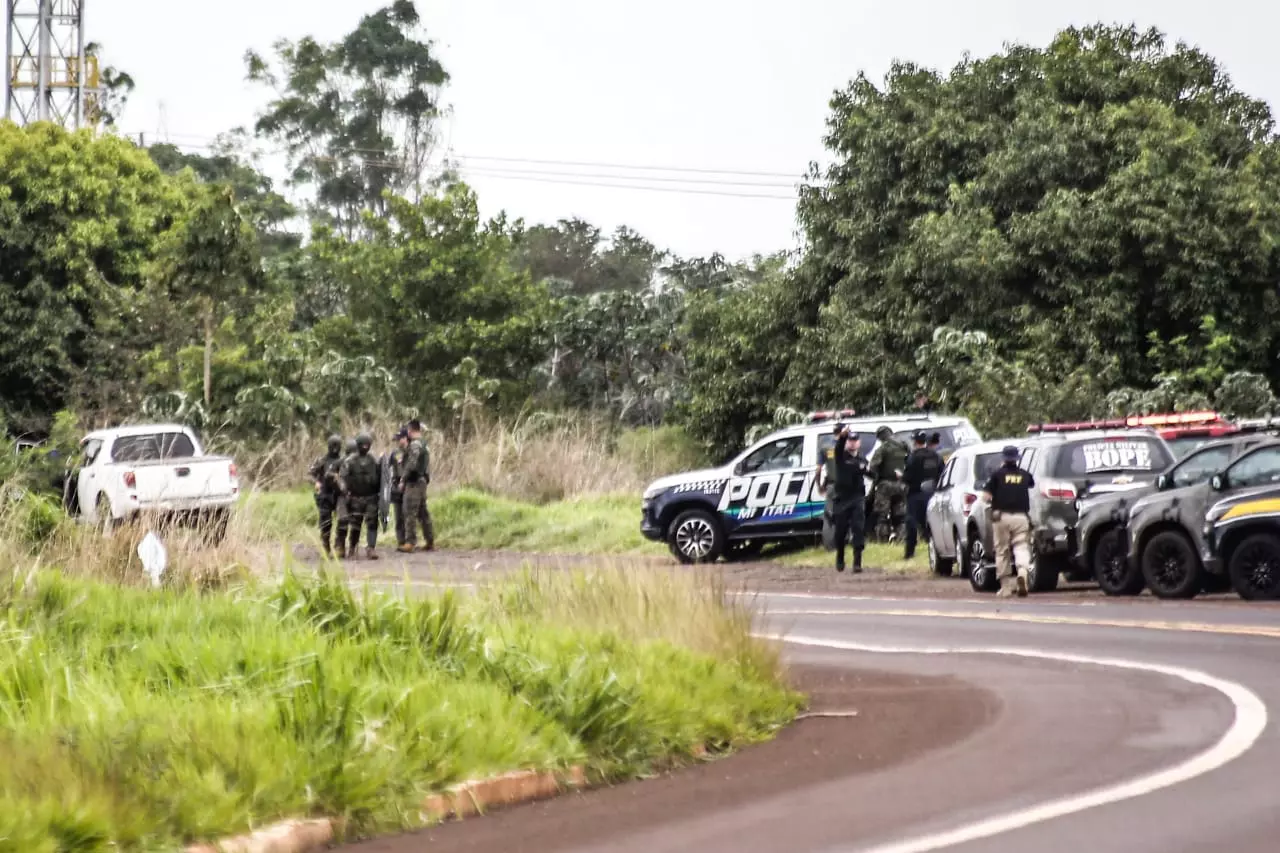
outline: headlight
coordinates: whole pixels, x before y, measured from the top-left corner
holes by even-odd
[[[651,486],[644,493],[642,499],[645,502],[651,501],[665,490],[664,488]]]

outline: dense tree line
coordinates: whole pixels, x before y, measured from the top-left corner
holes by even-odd
[[[322,430],[335,416],[394,409],[434,416],[479,386],[498,408],[567,407],[606,413],[620,423],[681,422],[707,441],[731,444],[782,408],[838,405],[873,411],[905,409],[922,390],[942,407],[966,411],[988,431],[1018,430],[1030,420],[1214,404],[1246,415],[1270,410],[1279,377],[1280,155],[1268,106],[1239,92],[1211,57],[1133,28],[1068,29],[1045,48],[1016,46],[988,59],[967,59],[946,75],[900,62],[880,86],[861,76],[832,98],[827,144],[833,165],[809,171],[798,207],[804,249],[744,260],[676,257],[627,227],[608,234],[580,219],[537,225],[479,214],[477,197],[454,173],[429,169],[442,88],[449,80],[410,0],[397,0],[333,43],[281,41],[269,57],[246,55],[247,76],[273,93],[252,129],[228,133],[213,151],[198,153],[43,125],[0,127],[0,401],[12,428],[40,429],[66,407],[103,419],[162,414],[262,438],[297,426]],[[290,158],[288,180],[279,187],[255,164],[258,145],[280,145]]]

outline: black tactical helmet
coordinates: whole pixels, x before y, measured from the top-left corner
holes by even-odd
[[[336,434],[330,436],[327,441],[328,450],[331,455],[338,455],[341,451],[343,447],[343,440],[341,436]]]
[[[346,440],[345,447],[345,452],[349,454],[356,452],[357,446],[357,442],[355,438],[351,438]]]
[[[883,440],[890,438],[893,434],[891,429],[887,426],[880,426],[877,430],[876,435],[878,439]]]
[[[372,443],[372,437],[367,433],[361,433],[356,437],[355,441],[357,449],[360,453],[367,453],[371,447]]]
[[[923,445],[927,442],[927,434],[923,431],[916,431],[913,436],[913,439],[915,443]]]

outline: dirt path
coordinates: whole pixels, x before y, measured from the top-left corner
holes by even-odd
[[[696,816],[745,807],[768,800],[780,791],[792,791],[890,767],[964,740],[996,718],[1000,704],[993,694],[954,679],[807,666],[792,669],[793,682],[811,695],[811,711],[858,712],[855,717],[805,718],[782,732],[776,739],[723,759],[661,775],[655,779],[600,789],[494,813],[483,818],[451,823],[411,835],[356,844],[344,848],[356,853],[400,853],[550,851],[608,847],[612,839]]]

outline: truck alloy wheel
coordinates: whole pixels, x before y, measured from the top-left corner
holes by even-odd
[[[1265,533],[1252,535],[1237,546],[1230,557],[1228,572],[1234,589],[1241,598],[1248,600],[1269,601],[1280,600],[1280,537]]]
[[[1202,567],[1193,545],[1181,532],[1166,530],[1157,534],[1146,544],[1141,557],[1142,574],[1147,586],[1155,596],[1164,599],[1185,599],[1194,597],[1200,590],[1202,582]]]
[[[683,563],[689,564],[714,562],[722,553],[724,546],[723,535],[716,520],[707,512],[700,510],[693,510],[681,514],[670,527],[669,542],[670,548],[674,556]]]
[[[995,566],[987,562],[984,546],[980,538],[972,536],[967,544],[966,553],[966,561],[969,566],[969,578],[971,587],[975,592],[986,593],[993,593],[999,589],[1000,583]]]
[[[1131,567],[1122,550],[1122,532],[1118,529],[1111,529],[1100,535],[1093,549],[1091,560],[1095,580],[1104,593],[1109,596],[1130,596],[1140,594],[1144,585],[1144,579],[1141,571]]]

